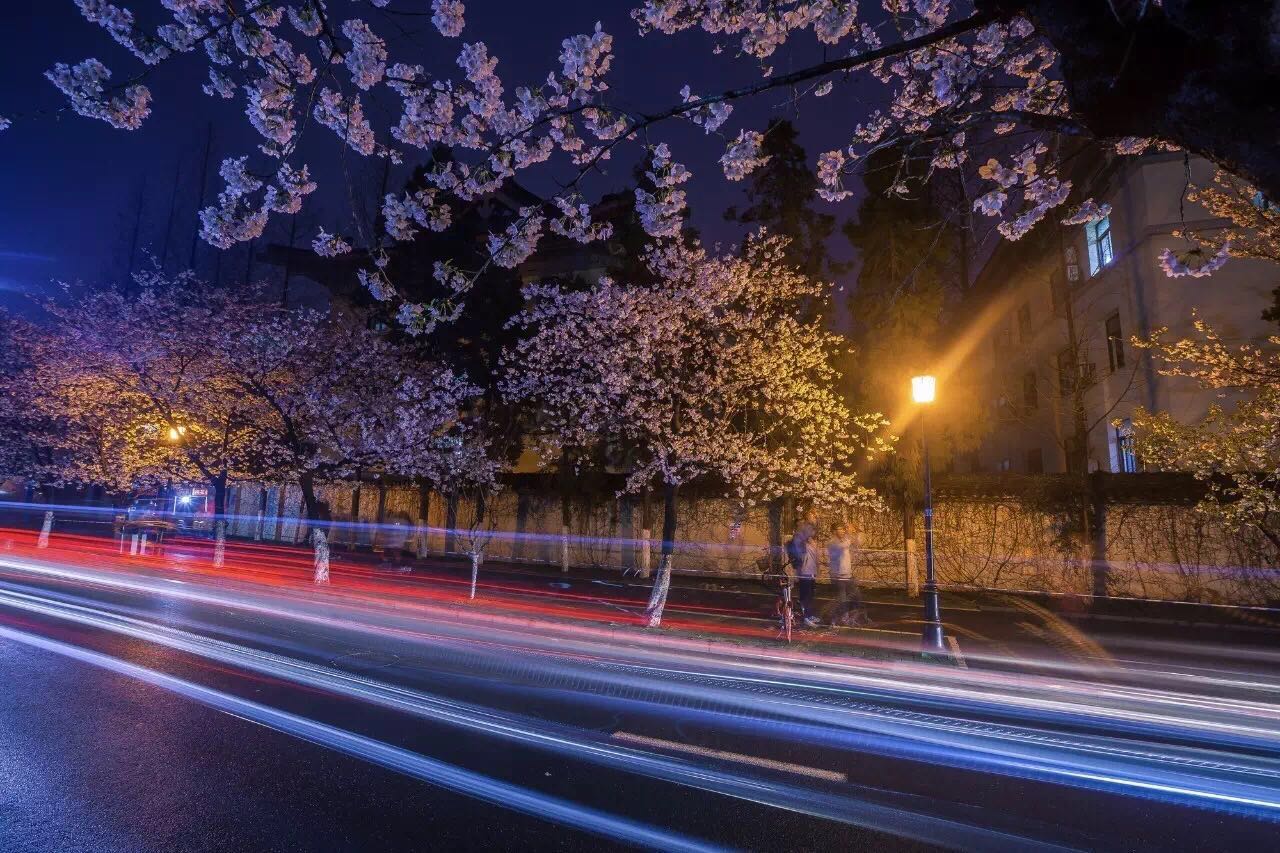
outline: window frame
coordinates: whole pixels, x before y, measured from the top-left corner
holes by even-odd
[[[1116,450],[1119,471],[1116,473],[1138,473],[1140,465],[1136,451],[1136,441],[1131,419],[1126,417],[1120,425],[1115,426]]]
[[[1104,332],[1107,344],[1108,363],[1112,375],[1126,366],[1126,358],[1123,343],[1123,333],[1119,311],[1115,311],[1104,320]],[[1114,320],[1114,335],[1112,328]]]
[[[1099,274],[1105,269],[1114,263],[1115,259],[1112,228],[1109,215],[1084,224],[1089,266],[1089,276],[1093,277]]]

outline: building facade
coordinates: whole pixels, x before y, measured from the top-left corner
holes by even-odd
[[[1166,328],[1172,336],[1191,335],[1194,315],[1208,322],[1227,343],[1263,342],[1278,329],[1260,317],[1280,281],[1280,265],[1234,258],[1208,278],[1169,278],[1160,267],[1159,255],[1165,248],[1184,249],[1188,244],[1172,234],[1175,230],[1206,231],[1224,224],[1184,197],[1189,184],[1203,185],[1212,181],[1213,165],[1175,153],[1098,162],[1072,178],[1087,196],[1111,206],[1110,216],[1082,226],[1045,222],[1017,244],[1001,241],[975,280],[962,315],[969,320],[952,357],[953,369],[972,377],[985,377],[993,426],[980,447],[959,467],[984,472],[1057,473],[1081,468],[1122,473],[1140,470],[1128,421],[1135,407],[1169,413],[1188,424],[1200,420],[1218,396],[1185,379],[1160,375],[1157,362],[1130,342]]]

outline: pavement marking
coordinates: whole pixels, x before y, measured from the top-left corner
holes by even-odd
[[[650,737],[623,731],[617,731],[612,736],[615,740],[644,746],[655,747],[713,758],[748,764],[834,782],[846,782],[848,777],[845,773],[769,759],[740,753],[712,749],[689,744]]]

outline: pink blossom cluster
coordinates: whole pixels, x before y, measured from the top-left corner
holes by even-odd
[[[608,239],[613,234],[613,226],[608,223],[593,223],[589,206],[580,197],[568,198],[557,196],[554,200],[562,215],[551,219],[550,228],[553,232],[570,238],[582,243]]]
[[[1230,246],[1229,242],[1225,242],[1214,252],[1206,251],[1204,247],[1198,246],[1176,253],[1171,248],[1165,248],[1158,257],[1162,269],[1170,278],[1187,277],[1197,278],[1209,276],[1224,265],[1229,258]]]
[[[311,244],[314,252],[323,257],[334,257],[352,252],[352,246],[340,236],[331,234],[321,227]]]
[[[460,36],[464,26],[465,5],[459,0],[432,0],[432,22],[443,36],[454,38]]]
[[[635,189],[636,207],[643,230],[652,237],[673,237],[678,235],[683,223],[683,213],[686,207],[686,193],[678,187],[691,177],[689,170],[681,164],[672,162],[669,148],[666,143],[660,143],[652,148],[650,168],[644,173],[656,188],[653,194],[639,187]]]
[[[137,129],[150,113],[151,92],[144,85],[131,85],[125,88],[119,96],[106,96],[103,84],[111,75],[109,70],[96,59],[87,59],[73,67],[59,62],[45,75],[68,99],[73,110],[78,114],[86,117],[100,119],[119,129]]]
[[[429,188],[405,193],[398,199],[393,193],[385,196],[382,211],[387,233],[396,240],[412,240],[417,231],[417,226],[425,227],[432,231],[438,232],[446,230],[452,222],[452,214],[448,205],[438,200],[439,193],[435,190]]]
[[[761,156],[763,137],[760,132],[742,130],[720,159],[721,166],[727,179],[734,181],[741,180],[768,161],[768,156]]]

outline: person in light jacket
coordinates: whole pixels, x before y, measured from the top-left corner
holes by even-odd
[[[864,608],[858,584],[853,571],[854,553],[862,548],[860,538],[851,534],[847,524],[841,523],[836,525],[832,536],[827,545],[830,578],[834,588],[835,598],[830,620],[832,625],[846,624],[861,625],[870,624]]]

